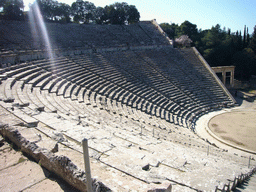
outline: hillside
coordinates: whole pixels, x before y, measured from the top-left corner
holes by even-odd
[[[183,191],[214,190],[216,186],[220,187],[232,180],[242,172],[246,173],[250,171],[247,166],[247,159],[227,152],[221,149],[199,137],[196,133],[197,119],[209,113],[234,106],[235,100],[214,74],[195,48],[175,49],[155,22],[141,22],[135,25],[122,26],[76,25],[46,24],[52,44],[52,59],[47,53],[47,49],[39,35],[38,42],[34,42],[27,23],[1,21],[1,47],[1,68],[0,104],[11,113],[23,119],[25,124],[36,132],[40,131],[48,139],[57,140],[60,148],[56,155],[66,155],[82,169],[81,161],[66,151],[65,146],[77,152],[83,152],[80,143],[83,138],[87,138],[89,142],[93,176],[97,178],[114,191],[147,190],[167,182],[172,183],[174,191]],[[26,129],[18,128],[20,132],[25,134]],[[210,149],[210,154],[206,151]]]

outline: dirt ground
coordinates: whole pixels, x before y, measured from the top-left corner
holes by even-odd
[[[218,115],[211,119],[209,123],[209,128],[219,137],[229,143],[237,146],[240,147],[254,151],[256,151],[256,101],[252,102],[248,102],[244,100],[243,101],[239,101],[241,102],[241,106],[240,107],[229,112]]]

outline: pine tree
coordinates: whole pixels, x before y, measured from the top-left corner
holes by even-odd
[[[244,29],[243,42],[243,48],[246,48],[247,47],[246,42],[247,44],[246,39],[246,35],[247,37],[246,32],[246,26],[245,24]]]
[[[247,29],[247,47],[249,44],[250,40],[250,36],[248,30],[248,26]]]
[[[253,50],[256,55],[256,25],[255,25],[253,34],[252,35],[252,36],[249,47]]]

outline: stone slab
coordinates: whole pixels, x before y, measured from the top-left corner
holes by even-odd
[[[92,158],[90,158],[90,162],[92,178],[94,178],[98,179],[104,183],[107,183],[108,187],[113,191],[120,191],[124,192],[133,191],[146,191],[148,184],[139,180],[134,179],[134,177],[133,177],[121,172],[113,167],[103,163],[99,161]],[[83,156],[83,154],[79,152],[66,147],[60,146],[57,155],[68,155],[70,158],[79,168],[84,169]],[[132,181],[133,185],[129,185]],[[91,153],[88,154],[91,155]]]
[[[23,112],[23,111],[17,108],[14,108],[13,113],[18,117],[24,121],[26,122],[27,126],[32,127],[36,127],[39,121]]]
[[[48,150],[51,151],[55,148],[57,149],[56,146],[58,142],[50,137],[46,136],[46,135],[41,133],[41,132],[34,128],[20,127],[16,127],[22,135],[24,137],[31,142],[33,142],[37,144],[40,148],[43,148]]]
[[[9,122],[8,123],[8,125],[16,125],[22,123],[22,121],[18,118],[14,116],[10,116],[10,112],[5,109],[1,106],[0,105],[1,110],[0,108],[0,122],[5,123]]]
[[[0,171],[0,191],[20,191],[41,181],[46,178],[46,174],[42,168],[37,164],[31,161],[23,161],[23,162],[16,165]]]
[[[16,164],[21,160],[23,160],[27,159],[26,157],[22,156],[22,153],[20,152],[15,151],[7,142],[3,142],[0,146],[0,170],[4,169]]]
[[[29,192],[42,191],[46,191],[63,192],[78,192],[80,191],[68,185],[64,182],[59,179],[51,178],[52,179],[47,179],[43,180],[35,185],[32,186],[22,191],[25,192]]]

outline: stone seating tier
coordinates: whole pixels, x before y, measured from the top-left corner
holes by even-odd
[[[192,163],[203,169],[205,165],[198,163],[209,145],[188,129],[193,129],[199,116],[221,109],[226,105],[234,105],[233,100],[210,72],[206,65],[200,60],[193,49],[174,49],[168,46],[170,43],[163,32],[152,22],[141,22],[137,24],[124,26],[60,24],[46,23],[53,48],[61,48],[55,52],[54,59],[45,59],[38,54],[33,55],[24,63],[15,65],[9,64],[2,64],[5,68],[1,70],[0,99],[1,104],[16,115],[20,115],[28,124],[39,123],[33,119],[39,120],[53,131],[58,131],[64,134],[75,143],[85,137],[89,138],[92,155],[99,154],[96,159],[109,164],[119,155],[121,164],[115,163],[112,166],[145,180],[157,181],[150,172],[141,171],[141,166],[134,165],[127,156],[132,147],[136,154],[146,153],[146,158],[152,159],[161,157],[161,164],[171,169],[165,176],[172,175],[173,171],[182,171],[186,162]],[[41,49],[46,48],[39,34],[39,40],[33,40],[27,23],[21,22],[10,22],[0,21],[0,27],[2,36],[0,40],[0,48],[10,49],[17,49],[10,52],[6,51],[0,52],[1,57],[6,57],[16,53],[16,57],[8,59],[17,63],[19,60],[26,59],[26,55],[22,55],[20,49]],[[186,154],[191,153],[191,159],[183,158],[182,163],[177,163],[175,159],[167,160],[165,155],[157,152],[158,147],[168,150],[174,144],[186,149]],[[185,183],[189,182],[194,175],[186,169]],[[213,147],[211,153],[216,153],[227,158],[226,154],[221,153],[219,149]],[[62,48],[67,49],[69,46],[71,51],[61,52]],[[135,173],[129,173],[139,167],[140,171]],[[212,162],[214,167],[214,160],[207,158],[207,162]],[[177,150],[181,157],[184,152]],[[152,170],[156,168],[151,161]],[[207,183],[210,178],[205,179],[203,183]],[[13,31],[13,37],[7,34]],[[142,146],[136,150],[133,146]],[[173,147],[168,153],[178,148]],[[143,156],[139,160],[144,163]],[[237,167],[236,163],[231,167]]]
[[[170,122],[183,126],[187,126],[190,122],[190,119],[198,118],[202,115],[214,109],[218,109],[225,102],[230,102],[230,100],[210,75],[203,79],[206,81],[202,83],[202,73],[195,76],[189,74],[183,69],[184,65],[192,74],[196,74],[199,67],[202,70],[207,71],[204,67],[198,64],[195,57],[189,57],[190,61],[183,55],[186,52],[190,51],[162,48],[164,49],[150,50],[126,51],[106,53],[92,53],[67,57],[58,57],[52,61],[45,59],[39,61],[35,61],[10,68],[6,73],[8,77],[14,77],[13,79],[9,78],[5,86],[5,97],[11,97],[10,90],[17,80],[23,80],[23,85],[30,82],[34,88],[36,85],[39,89],[35,89],[37,96],[41,93],[48,98],[48,102],[41,97],[41,103],[46,104],[52,101],[43,89],[50,93],[55,93],[59,96],[73,100],[77,100],[79,97],[79,102],[85,101],[85,91],[89,89],[89,103],[93,102],[96,107],[97,105],[96,97],[91,98],[91,94],[96,95],[101,95],[130,106],[148,114],[155,115]],[[48,107],[50,111],[57,111],[57,106]],[[202,85],[210,87],[206,93]],[[166,67],[168,70],[173,69],[174,73],[170,71],[166,72]],[[210,94],[215,90],[217,94]]]
[[[82,25],[78,24],[65,24],[45,23],[50,38],[52,49],[65,48],[87,48],[100,47],[104,48],[115,47],[138,46],[147,45],[156,45],[165,44],[169,45],[165,36],[155,29],[155,25],[151,22],[142,22],[138,24],[132,24],[127,26],[115,25],[106,25],[86,24]],[[0,20],[1,37],[0,49],[9,50],[34,50],[39,49],[39,50],[47,48],[47,46],[43,39],[43,35],[39,31],[36,37],[31,31],[31,26],[29,22],[15,21],[8,21]],[[35,23],[35,28],[40,28],[38,23]]]

